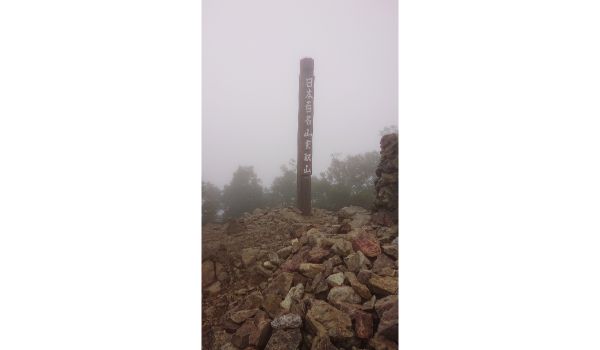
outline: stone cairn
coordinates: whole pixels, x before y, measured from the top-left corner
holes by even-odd
[[[373,215],[367,210],[359,207],[345,207],[336,214],[323,214],[320,222],[311,222],[296,213],[270,210],[259,215],[249,215],[244,220],[248,227],[262,227],[286,214],[288,218],[286,224],[290,229],[282,248],[270,251],[255,247],[247,247],[232,253],[241,278],[256,276],[245,288],[236,291],[229,289],[205,290],[206,305],[205,316],[216,320],[212,329],[216,339],[209,346],[214,349],[227,350],[241,349],[250,350],[334,350],[338,349],[359,350],[369,349],[384,350],[398,349],[398,230],[396,225],[380,225],[372,222]],[[222,282],[227,283],[227,271],[233,267],[206,260],[202,264],[204,286],[213,286]],[[386,142],[385,157],[381,174],[393,174],[393,168],[387,167],[389,147],[396,147]],[[227,294],[227,303],[222,312],[218,311],[211,298],[223,297]],[[391,194],[381,194],[380,203],[387,209],[392,208]]]
[[[398,201],[398,136],[395,132],[383,136],[380,142],[381,151],[380,152],[380,162],[376,170],[376,174],[377,178],[375,182],[376,198],[374,204],[374,208],[373,221],[378,224],[388,226],[398,223],[398,209],[397,205]]]

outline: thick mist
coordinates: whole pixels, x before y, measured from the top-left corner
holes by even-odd
[[[245,1],[204,0],[203,4],[202,135],[203,180],[221,187],[229,182],[239,165],[252,166],[264,185],[268,186],[281,173],[280,166],[295,158],[298,109],[298,84],[299,64],[301,57],[313,57],[315,64],[315,103],[313,147],[313,174],[318,175],[327,168],[334,153],[349,155],[379,150],[380,129],[397,123],[397,2],[393,0],[365,1],[348,0],[326,1],[287,1],[267,0]]]

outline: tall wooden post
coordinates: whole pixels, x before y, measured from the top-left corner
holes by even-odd
[[[311,215],[311,184],[313,147],[312,140],[313,133],[314,99],[314,62],[312,58],[303,58],[300,62],[299,89],[298,135],[297,158],[297,204],[303,215]]]

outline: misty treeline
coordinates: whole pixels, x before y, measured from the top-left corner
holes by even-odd
[[[233,174],[231,182],[222,189],[209,182],[202,182],[203,223],[214,222],[217,218],[217,214],[223,209],[223,219],[235,218],[246,212],[250,212],[257,208],[269,207],[271,208],[296,206],[296,161],[290,160],[289,164],[280,166],[281,173],[273,181],[270,187],[263,187],[252,166],[240,166]],[[379,152],[373,151],[362,154],[347,156],[343,159],[334,154],[327,170],[318,176],[312,176],[312,206],[318,208],[336,210],[349,205],[356,205],[368,208],[372,205],[375,197],[375,170],[379,161]]]
[[[268,207],[272,208],[296,206],[296,164],[293,159],[287,164],[280,167],[281,174],[275,178],[269,187],[263,186],[261,181],[257,176],[252,166],[240,166],[233,174],[231,182],[221,189],[209,182],[202,182],[202,219],[204,224],[216,221],[222,212],[222,219],[237,218],[245,212],[251,212],[255,209]],[[375,197],[375,185],[376,176],[375,171],[380,160],[379,152],[372,151],[361,154],[344,156],[333,155],[329,167],[318,176],[312,175],[312,207],[330,210],[337,210],[345,206],[356,205],[369,209],[373,204]],[[380,131],[381,135],[398,131],[396,126],[389,126]]]

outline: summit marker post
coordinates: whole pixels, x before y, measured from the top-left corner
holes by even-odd
[[[297,205],[303,215],[311,215],[311,185],[312,165],[313,145],[312,141],[313,131],[314,101],[314,60],[311,58],[302,58],[300,62],[299,89],[298,133],[297,156]]]

